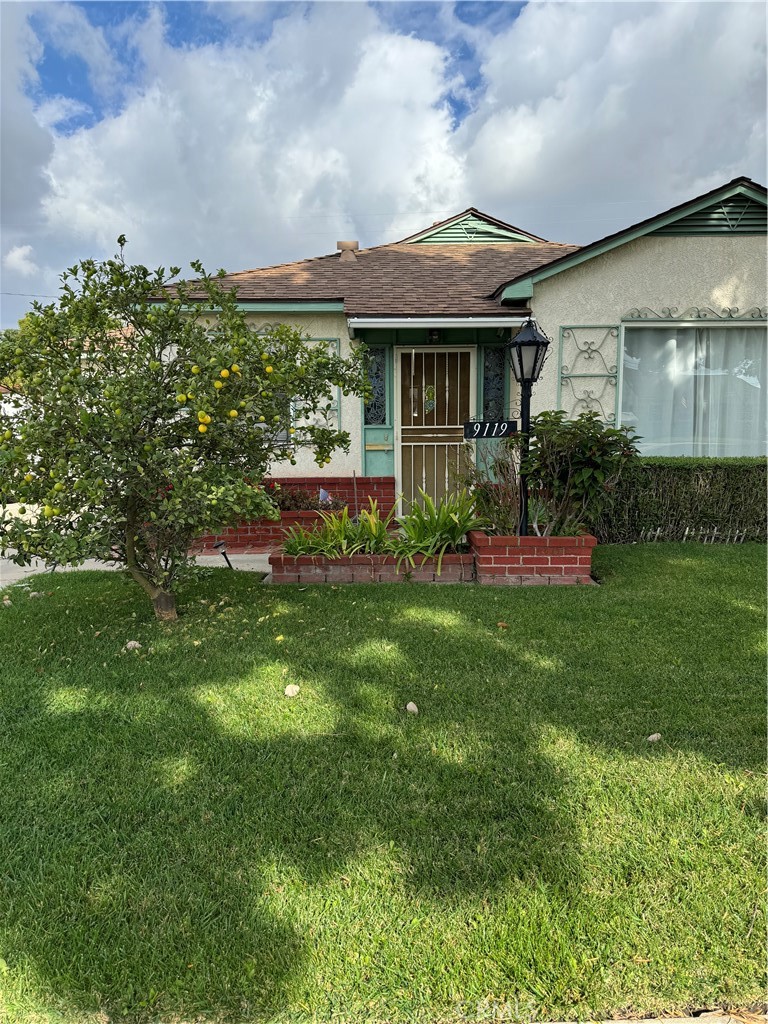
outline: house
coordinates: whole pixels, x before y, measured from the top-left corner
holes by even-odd
[[[767,455],[766,244],[766,188],[742,177],[584,247],[548,241],[472,208],[396,242],[360,250],[356,242],[339,242],[336,253],[284,265],[229,274],[221,283],[237,287],[238,299],[256,327],[285,321],[344,354],[363,342],[370,353],[370,401],[334,395],[333,414],[352,439],[349,453],[337,453],[326,474],[299,453],[296,466],[275,466],[275,479],[314,489],[320,486],[348,499],[414,497],[420,486],[437,498],[450,486],[462,443],[462,423],[471,420],[497,420],[515,416],[519,396],[503,346],[530,315],[551,340],[549,355],[533,392],[533,412],[562,407],[571,417],[591,408],[607,422],[629,425],[642,436],[641,449],[646,454],[720,456]]]

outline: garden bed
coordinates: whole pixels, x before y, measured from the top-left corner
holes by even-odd
[[[439,583],[476,582],[485,585],[555,585],[592,584],[591,559],[596,539],[589,535],[574,537],[537,537],[491,536],[481,531],[469,531],[470,552],[461,554],[445,554],[439,564],[437,557],[415,558],[413,567],[407,560],[390,555],[361,554],[334,558],[318,555],[287,555],[281,551],[270,554],[273,583],[353,583],[420,582]]]

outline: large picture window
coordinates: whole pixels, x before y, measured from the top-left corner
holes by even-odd
[[[766,348],[767,334],[765,325],[725,325],[680,326],[672,324],[624,328],[623,377],[621,401],[621,424],[632,427],[641,437],[640,450],[645,455],[739,456],[768,454],[766,390],[768,362]]]

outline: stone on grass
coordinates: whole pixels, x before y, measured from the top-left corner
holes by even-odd
[[[142,644],[138,641],[132,640],[126,643],[123,649],[125,651],[129,651],[138,650],[142,648]]]
[[[300,691],[300,686],[296,684],[290,684],[285,687],[284,693],[286,697],[292,698],[297,696]]]
[[[406,706],[406,711],[411,714],[417,715],[419,712],[417,705],[413,702],[409,702]]]
[[[647,742],[654,743],[658,742],[661,738],[661,733],[653,733],[647,737]]]

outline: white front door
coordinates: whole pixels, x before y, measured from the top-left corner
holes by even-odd
[[[456,489],[456,479],[460,466],[460,452],[463,441],[463,423],[475,417],[476,401],[476,347],[426,348],[400,348],[395,350],[395,426],[396,448],[396,489],[403,497],[406,506],[419,498],[419,488],[437,502],[447,493]]]

